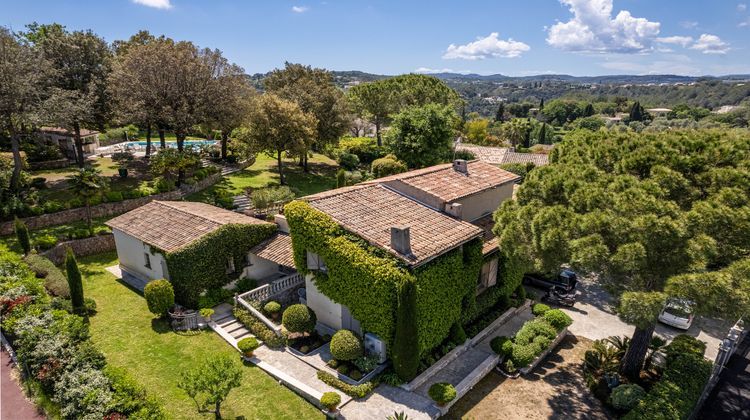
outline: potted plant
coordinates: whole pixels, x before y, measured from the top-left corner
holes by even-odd
[[[331,417],[335,417],[338,411],[337,407],[341,402],[341,398],[339,394],[335,392],[325,392],[320,399],[320,403],[325,409],[327,416]]]
[[[202,317],[207,321],[205,322],[209,322],[211,321],[211,317],[214,313],[214,310],[211,308],[201,308],[199,312]]]
[[[255,337],[248,337],[239,341],[237,344],[238,349],[239,349],[247,359],[253,357],[253,352],[261,345]]]
[[[263,308],[264,312],[265,312],[270,315],[273,320],[278,320],[279,316],[281,312],[281,304],[275,301],[270,301],[265,304]]]
[[[128,174],[128,166],[130,162],[134,159],[134,155],[130,152],[118,152],[112,154],[112,160],[118,163],[118,173],[121,178],[127,178]]]
[[[456,391],[454,387],[449,383],[435,383],[429,388],[428,393],[431,398],[441,407],[456,398]]]

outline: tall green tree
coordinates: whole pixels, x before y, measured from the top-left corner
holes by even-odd
[[[18,242],[22,249],[24,255],[28,255],[32,248],[29,231],[27,225],[22,221],[15,217],[14,224],[14,228]]]
[[[530,122],[526,119],[518,118],[514,118],[514,119],[506,123],[502,126],[504,136],[510,143],[512,147],[516,148],[520,143],[526,139],[530,132],[531,128]]]
[[[108,93],[106,89],[106,81],[110,68],[112,53],[107,43],[100,37],[90,31],[68,31],[60,24],[42,25],[34,23],[27,26],[28,31],[22,35],[37,49],[50,64],[54,71],[50,98],[45,106],[50,115],[50,120],[73,133],[78,167],[83,168],[85,163],[81,130],[85,128],[102,129],[109,118],[110,110]]]
[[[387,142],[394,154],[411,168],[421,168],[450,160],[451,156],[454,133],[453,127],[456,119],[455,113],[451,107],[435,104],[407,108],[395,116],[388,132]]]
[[[375,132],[378,146],[382,146],[382,140],[381,129],[389,120],[390,115],[394,112],[395,108],[394,104],[390,97],[393,93],[389,86],[382,82],[369,82],[353,86],[348,93],[350,101],[355,109],[361,117],[370,120],[375,126]]]
[[[48,83],[50,79],[49,65],[38,51],[31,48],[28,42],[4,27],[0,27],[0,133],[7,133],[11,141],[11,147],[14,164],[9,187],[10,191],[16,195],[19,191],[19,184],[22,166],[22,159],[20,151],[21,138],[35,125],[40,121],[43,113],[43,102],[46,98]]]
[[[495,122],[500,122],[504,121],[505,107],[503,102],[501,102],[498,106],[498,107],[495,114]]]
[[[595,110],[592,104],[591,103],[587,103],[583,110],[582,115],[584,117],[589,117],[595,115]]]
[[[241,368],[237,362],[225,356],[221,356],[207,359],[200,363],[194,368],[183,373],[181,378],[177,385],[181,389],[195,402],[199,412],[213,412],[217,419],[221,419],[221,405],[226,399],[231,391],[241,385],[242,375]]]
[[[283,170],[282,154],[285,152],[298,153],[309,148],[313,141],[317,124],[315,117],[302,111],[297,103],[280,98],[273,94],[267,93],[257,97],[254,102],[245,124],[241,129],[237,130],[237,139],[246,149],[256,151],[265,151],[269,156],[277,158],[277,167],[281,185],[286,185],[286,180]]]
[[[723,313],[722,307],[731,307],[734,315],[747,313],[749,283],[714,273],[750,256],[750,170],[750,139],[737,133],[708,131],[649,134],[598,132],[584,130],[572,134],[551,153],[551,165],[536,169],[529,174],[514,201],[505,202],[497,212],[494,231],[506,256],[521,261],[527,271],[554,271],[567,262],[580,270],[597,272],[599,281],[619,299],[619,317],[636,327],[620,370],[629,377],[636,377],[642,367],[660,310],[667,296],[684,296],[683,290],[689,291],[702,314]],[[721,294],[724,303],[718,302],[716,290],[726,290],[731,286],[742,291]]]
[[[406,381],[410,381],[417,375],[419,366],[419,354],[415,349],[419,348],[418,330],[416,324],[417,315],[416,312],[416,294],[415,285],[410,281],[405,281],[399,288],[395,338],[392,353],[392,357],[395,371],[402,380]]]
[[[69,287],[72,306],[74,313],[86,317],[87,313],[85,306],[84,295],[81,273],[74,254],[71,248],[68,248],[66,252],[65,266],[67,279]]]
[[[297,103],[302,111],[315,117],[317,121],[314,142],[311,146],[322,151],[326,145],[336,143],[339,137],[345,133],[351,124],[351,119],[346,98],[343,93],[334,83],[332,74],[326,70],[287,62],[284,69],[276,69],[263,81],[267,91],[275,94],[281,98]],[[307,160],[308,150],[302,150],[300,154],[300,161],[305,171],[308,170]]]
[[[629,116],[629,121],[643,121],[646,117],[646,112],[639,102],[635,101],[630,109]]]
[[[93,168],[79,169],[73,174],[67,177],[71,189],[75,195],[82,199],[85,205],[87,225],[89,233],[93,235],[92,219],[91,212],[91,203],[93,199],[98,198],[106,191],[108,184],[107,179],[101,176],[101,172]]]

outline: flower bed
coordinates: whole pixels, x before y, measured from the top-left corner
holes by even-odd
[[[372,392],[378,385],[377,381],[370,381],[357,385],[352,385],[345,382],[333,375],[320,369],[317,373],[317,378],[323,382],[342,391],[353,398],[363,398]]]
[[[287,344],[289,348],[303,355],[307,355],[313,352],[330,340],[330,336],[321,336],[315,331],[308,335],[302,335],[293,338],[290,336],[287,340]]]

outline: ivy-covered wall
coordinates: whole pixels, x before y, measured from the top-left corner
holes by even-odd
[[[459,319],[465,302],[472,301],[482,260],[480,240],[476,240],[439,257],[423,266],[412,271],[399,259],[346,231],[328,216],[304,202],[294,201],[286,206],[284,212],[290,227],[297,270],[308,273],[306,251],[318,254],[326,263],[328,274],[315,272],[315,283],[319,290],[334,301],[347,306],[364,330],[375,333],[383,339],[391,350],[394,338],[398,302],[397,291],[404,282],[411,281],[416,285],[417,293],[416,328],[419,346],[416,350],[421,354],[440,344],[447,336],[451,325]]]
[[[191,244],[172,253],[160,251],[165,257],[169,274],[169,279],[174,288],[176,301],[188,307],[197,307],[199,297],[204,291],[222,287],[231,281],[231,275],[226,273],[227,263],[230,256],[234,259],[235,269],[240,270],[247,252],[254,246],[270,236],[276,231],[276,225],[268,223],[255,225],[233,224],[227,224]]]

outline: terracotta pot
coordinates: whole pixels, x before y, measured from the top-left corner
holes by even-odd
[[[250,352],[245,352],[244,355],[246,358],[251,358],[253,357],[253,353],[251,350]]]

